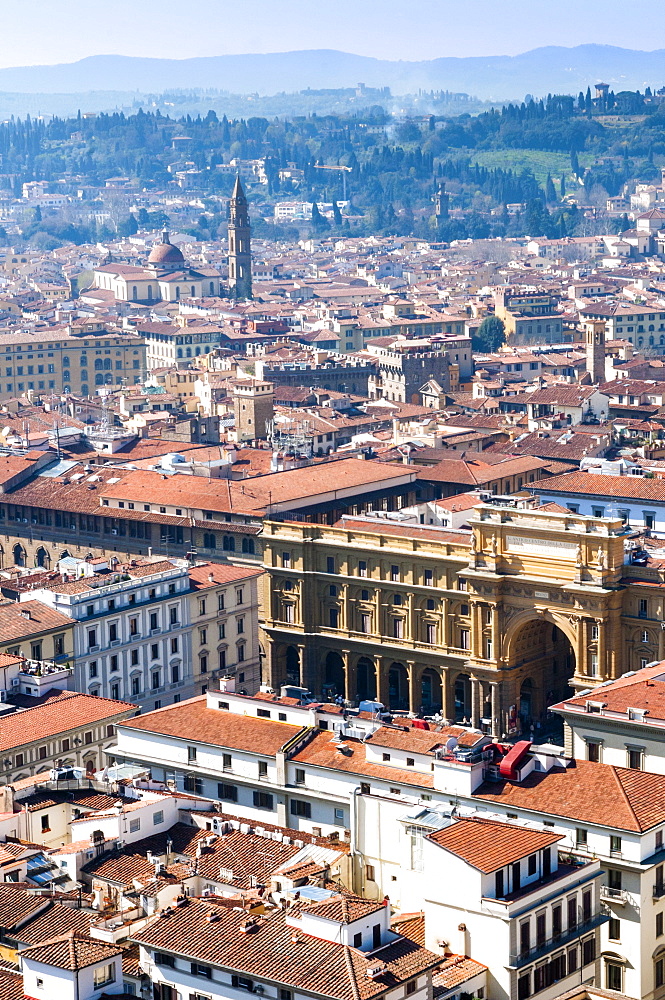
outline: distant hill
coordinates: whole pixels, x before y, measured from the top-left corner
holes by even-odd
[[[461,91],[489,100],[522,99],[527,92],[541,97],[549,92],[576,94],[602,80],[616,91],[665,85],[665,50],[645,52],[600,45],[582,45],[574,48],[544,47],[515,56],[445,58],[416,62],[382,60],[331,50],[309,50],[270,54],[230,55],[179,60],[101,55],[66,64],[0,69],[0,92],[58,94],[100,91],[159,93],[170,89],[213,88],[239,93],[271,94],[314,88],[350,87],[361,81],[371,87],[389,86],[395,94],[411,93],[421,89]]]

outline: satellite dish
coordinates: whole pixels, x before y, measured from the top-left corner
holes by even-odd
[[[446,743],[446,749],[448,752],[452,752],[458,744],[458,740],[456,736],[451,736]]]

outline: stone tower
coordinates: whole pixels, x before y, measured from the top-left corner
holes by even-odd
[[[435,217],[438,225],[441,225],[443,221],[447,219],[449,215],[449,196],[445,190],[445,185],[442,181],[438,187],[434,198],[435,208]]]
[[[268,435],[269,425],[273,418],[274,389],[272,383],[253,379],[236,383],[233,390],[236,433],[236,439],[238,443],[255,440],[265,439]]]
[[[586,362],[586,368],[593,384],[598,384],[606,381],[605,370],[605,341],[606,325],[604,321],[593,320],[585,322]]]
[[[238,174],[229,204],[229,219],[228,232],[229,250],[228,255],[229,285],[230,293],[234,298],[245,299],[252,299],[252,293],[250,223],[247,199]]]

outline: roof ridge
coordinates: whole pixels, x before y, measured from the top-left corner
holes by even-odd
[[[642,825],[637,816],[630,800],[621,780],[619,771],[624,770],[615,765],[610,765],[617,785],[618,785],[620,792],[634,820],[638,830],[642,830]]]
[[[349,945],[343,945],[344,957],[353,996],[353,1000],[361,1000],[355,970],[351,956]]]

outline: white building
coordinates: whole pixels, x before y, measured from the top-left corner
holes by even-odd
[[[409,725],[386,727],[370,716],[342,718],[341,710],[267,695],[247,699],[226,690],[129,721],[118,728],[118,743],[108,751],[115,759],[150,768],[154,779],[222,803],[222,808],[251,822],[273,822],[327,835],[337,830],[349,843],[356,862],[354,889],[379,899],[385,892],[401,910],[420,909],[433,878],[424,866],[424,838],[449,824],[453,814],[517,821],[561,836],[561,849],[581,859],[598,858],[606,874],[599,895],[613,910],[613,918],[601,927],[599,985],[618,984],[630,996],[650,999],[663,969],[663,900],[653,889],[663,885],[665,810],[665,777],[567,757],[558,749],[519,747],[519,757],[504,768],[487,736],[462,729],[420,730]]]

